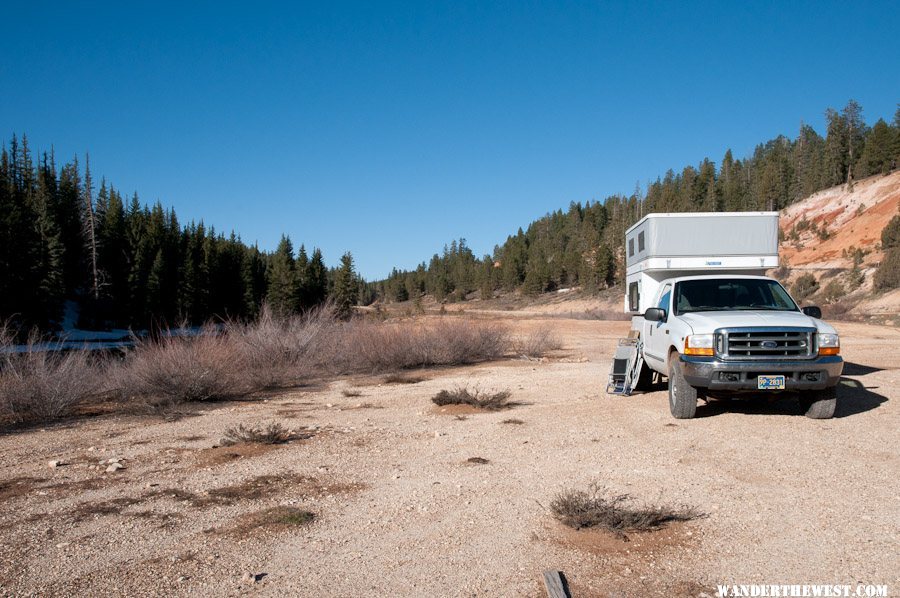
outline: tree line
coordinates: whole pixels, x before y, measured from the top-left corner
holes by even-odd
[[[266,301],[278,312],[300,312],[332,299],[343,310],[366,296],[366,284],[356,274],[351,254],[345,254],[338,268],[328,269],[319,248],[308,253],[303,244],[296,253],[289,238],[283,237],[277,249],[270,253],[244,243],[233,231],[227,236],[200,222],[180,225],[174,209],[142,204],[136,192],[129,199],[104,179],[96,186],[87,157],[82,168],[77,157],[58,169],[52,151],[34,159],[26,137],[14,137],[0,152],[0,318],[14,330],[23,333],[35,328],[45,332],[57,329],[65,322],[89,329],[127,328],[143,330],[221,318],[252,319]]]
[[[386,301],[402,301],[428,293],[441,300],[463,300],[477,291],[479,297],[490,297],[500,289],[535,294],[576,285],[592,292],[624,279],[624,231],[645,214],[661,212],[778,210],[815,192],[843,183],[851,187],[860,178],[892,172],[900,166],[900,106],[889,124],[881,117],[871,127],[864,122],[862,106],[851,99],[842,110],[827,109],[825,137],[803,122],[795,138],[780,136],[758,145],[750,156],[736,159],[729,148],[718,164],[706,157],[697,165],[687,165],[679,172],[670,170],[650,183],[644,192],[637,188],[631,195],[613,195],[600,202],[575,203],[542,217],[494,248],[493,254],[476,258],[463,240],[455,241],[411,272],[394,269],[386,279],[370,285],[376,296]]]

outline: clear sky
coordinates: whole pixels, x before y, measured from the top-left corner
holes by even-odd
[[[34,150],[54,147],[60,160],[90,152],[93,174],[106,176],[120,191],[175,208],[183,223],[196,218],[272,250],[283,231],[296,243],[321,247],[330,266],[347,250],[352,250],[361,274],[371,280],[386,275],[392,266],[410,269],[461,236],[479,256],[540,215],[569,204],[633,191],[636,185],[709,156],[718,163],[728,146],[740,157],[776,134],[795,135],[802,119],[824,133],[824,110],[857,99],[870,125],[880,116],[890,121],[900,100],[900,2],[714,2],[703,4],[509,1],[325,2],[108,3],[3,3],[0,8],[0,137],[26,133]]]

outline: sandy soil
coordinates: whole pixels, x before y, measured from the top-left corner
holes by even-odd
[[[99,417],[0,436],[0,595],[265,595],[540,596],[542,570],[564,570],[575,596],[696,596],[715,593],[715,583],[881,583],[900,589],[900,463],[896,431],[900,422],[900,331],[859,324],[839,324],[848,363],[835,420],[810,420],[798,414],[794,401],[702,405],[694,421],[671,420],[664,390],[630,397],[608,397],[603,390],[615,341],[627,331],[627,322],[551,319],[565,347],[544,361],[509,360],[472,367],[415,372],[422,382],[384,385],[380,379],[343,379],[250,402],[217,405],[176,421],[135,417]],[[705,518],[623,540],[604,533],[566,530],[552,519],[547,507],[560,490],[595,482],[640,501],[697,507]],[[464,384],[511,391],[517,407],[501,412],[460,414],[435,408],[429,399],[440,390]],[[313,436],[281,446],[214,447],[227,428],[277,421]],[[312,524],[274,523],[258,513],[276,506],[297,507],[317,515]],[[107,474],[108,459],[121,458],[126,468]],[[544,323],[530,318],[510,325],[523,329]]]

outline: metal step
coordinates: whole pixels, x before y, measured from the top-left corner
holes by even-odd
[[[611,371],[608,378],[607,394],[627,396],[631,394],[640,374],[643,363],[642,342],[640,338],[619,339]]]

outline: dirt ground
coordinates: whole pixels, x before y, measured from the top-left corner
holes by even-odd
[[[894,594],[900,587],[900,470],[897,430],[900,426],[900,330],[838,322],[847,363],[835,420],[811,420],[799,415],[795,400],[701,405],[697,420],[677,421],[669,416],[665,390],[628,397],[606,396],[604,388],[616,339],[626,334],[628,322],[556,319],[503,320],[519,330],[550,324],[562,337],[564,348],[541,361],[512,359],[470,367],[411,372],[408,383],[385,384],[380,377],[342,379],[271,396],[268,400],[214,405],[175,421],[137,416],[99,416],[0,436],[0,595],[113,595],[542,596],[541,572],[552,568],[565,572],[574,596],[714,596],[716,583],[886,583]],[[586,487],[593,481],[647,503],[691,506],[706,514],[701,519],[622,539],[600,532],[567,530],[553,520],[548,507],[558,491]],[[466,384],[512,392],[513,408],[497,412],[443,412],[429,401],[440,390]],[[214,448],[228,428],[275,421],[309,436],[280,446],[243,445]],[[314,513],[311,524],[273,511],[274,506]],[[107,473],[110,459],[120,459],[125,468]]]

